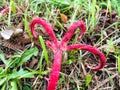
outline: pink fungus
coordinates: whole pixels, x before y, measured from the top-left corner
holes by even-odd
[[[85,50],[92,53],[96,55],[100,58],[100,64],[98,66],[91,68],[91,67],[87,65],[87,67],[93,70],[97,70],[101,69],[105,66],[106,62],[106,59],[103,53],[101,52],[95,47],[89,45],[83,44],[75,44],[67,45],[67,44],[72,37],[76,29],[79,28],[81,29],[81,32],[79,38],[81,38],[83,36],[86,29],[86,27],[83,21],[78,21],[74,23],[73,24],[63,37],[61,41],[58,41],[53,30],[49,24],[44,20],[40,18],[37,18],[33,20],[32,21],[30,25],[30,28],[33,36],[36,38],[38,37],[38,36],[35,31],[34,28],[35,25],[38,24],[42,25],[44,29],[45,29],[48,34],[49,38],[50,36],[51,41],[46,41],[46,45],[53,50],[54,54],[54,62],[52,66],[52,70],[50,74],[50,78],[49,78],[47,90],[55,90],[56,88],[57,83],[60,75],[61,63],[62,57],[62,53],[65,51],[75,50],[79,49],[81,50]]]

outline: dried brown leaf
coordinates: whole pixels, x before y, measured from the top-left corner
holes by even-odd
[[[60,12],[61,20],[63,23],[67,23],[68,19],[66,15],[61,13]]]

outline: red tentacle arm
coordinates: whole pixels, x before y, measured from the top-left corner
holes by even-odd
[[[81,38],[83,36],[86,29],[85,23],[82,21],[78,21],[74,23],[73,24],[66,33],[62,39],[61,44],[66,44],[72,37],[76,29],[79,28],[81,29],[81,32],[79,38]]]
[[[67,51],[80,49],[81,50],[85,50],[90,52],[98,56],[99,56],[100,60],[100,64],[98,66],[91,68],[88,64],[87,67],[93,70],[97,70],[101,69],[105,66],[106,62],[106,59],[103,53],[101,52],[95,47],[89,45],[83,44],[73,44],[68,46],[67,47]]]
[[[55,90],[57,85],[58,80],[60,75],[61,63],[62,55],[62,51],[57,51],[54,56],[54,62],[52,68],[52,69],[49,80],[47,90]]]
[[[33,37],[37,38],[37,35],[34,29],[34,27],[37,23],[38,24],[42,25],[44,29],[45,29],[49,36],[51,40],[55,43],[57,43],[57,39],[53,31],[53,30],[49,24],[44,20],[40,18],[37,18],[33,20],[32,21],[30,25],[30,27]]]

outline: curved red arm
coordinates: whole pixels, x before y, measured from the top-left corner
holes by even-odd
[[[86,27],[83,21],[78,21],[74,23],[73,24],[65,34],[63,38],[62,39],[61,43],[62,45],[68,43],[66,42],[70,42],[69,41],[72,37],[76,29],[79,28],[81,29],[81,32],[79,38],[81,38],[83,36],[86,29]]]
[[[67,46],[67,50],[66,48],[67,51],[80,49],[81,50],[85,50],[90,52],[96,55],[100,58],[100,64],[98,66],[91,68],[91,67],[87,65],[88,68],[93,70],[97,70],[101,69],[105,66],[106,62],[106,59],[103,53],[98,50],[97,48],[89,45],[83,44],[74,44]]]
[[[46,30],[46,34],[47,32],[51,40],[55,43],[57,43],[57,39],[53,31],[53,30],[49,24],[44,20],[40,18],[37,18],[33,20],[32,21],[30,25],[30,29],[32,33],[33,37],[37,38],[37,35],[34,29],[34,26],[37,24],[43,25],[41,26]]]

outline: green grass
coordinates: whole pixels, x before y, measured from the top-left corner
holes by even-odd
[[[12,0],[10,0],[10,5],[11,9],[14,14],[16,13],[16,6],[14,1]]]
[[[91,81],[92,81],[92,77],[89,73],[87,76],[86,74],[86,79],[85,86],[88,86]]]
[[[120,73],[120,56],[118,56],[117,59],[118,69],[118,73]]]
[[[25,12],[24,17],[24,23],[25,29],[31,39],[33,38],[30,30],[29,27],[27,19],[27,14]]]
[[[32,48],[28,50],[25,50],[23,53],[19,52],[17,53],[13,56],[7,60],[6,60],[4,55],[1,51],[0,54],[0,60],[5,64],[5,68],[1,67],[0,68],[0,89],[3,90],[9,89],[10,90],[22,90],[21,87],[22,87],[22,83],[20,83],[22,78],[32,78],[34,77],[34,73],[29,71],[22,68],[22,65],[29,60],[31,60],[29,59],[33,56],[37,56],[38,52],[38,49],[36,48]],[[20,69],[17,69],[18,68]]]
[[[39,41],[41,44],[43,50],[44,56],[47,64],[48,66],[48,61],[49,63],[48,59],[49,61],[48,56],[48,55],[46,47],[43,39],[42,36],[39,36]]]

